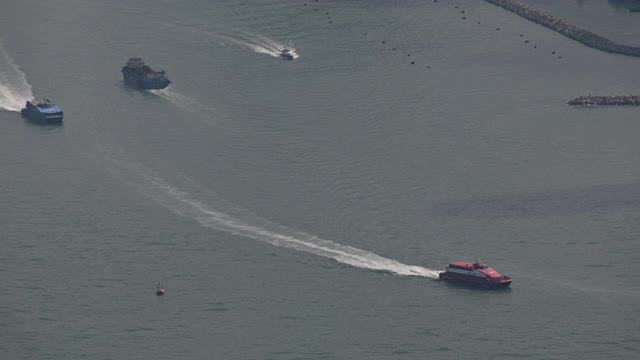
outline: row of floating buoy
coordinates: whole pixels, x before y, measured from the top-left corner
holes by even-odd
[[[332,18],[329,12],[325,12],[329,23],[333,23]],[[462,20],[467,20],[466,11],[461,9],[460,13],[466,16],[462,16]],[[562,59],[563,57],[559,55],[558,56],[554,50],[550,53],[557,56],[557,58]],[[530,44],[530,40],[526,39],[524,41],[525,44]],[[454,9],[460,9],[459,5],[454,5]],[[391,50],[395,51],[399,50],[395,47],[392,47]],[[410,61],[411,66],[417,63],[414,61]],[[496,31],[501,31],[501,27],[496,27]],[[382,40],[381,43],[386,45],[386,40]],[[533,45],[534,50],[538,48],[537,45]],[[319,11],[319,8],[314,8],[314,11]],[[433,3],[438,3],[438,0],[434,0]],[[364,32],[363,36],[365,36],[369,33]],[[477,23],[479,25],[482,23],[478,20]],[[524,37],[524,34],[520,34],[520,37]],[[431,69],[431,66],[427,66],[427,68]],[[307,3],[304,3],[304,6],[307,6]],[[319,2],[319,0],[315,0],[315,2]],[[407,56],[411,56],[411,54],[407,54]]]
[[[399,50],[395,47],[392,47],[391,49],[392,51],[396,51]],[[410,64],[415,65],[415,61],[410,61]],[[386,44],[386,41],[384,40],[381,41],[382,44]],[[412,55],[409,53],[406,55],[409,57]],[[431,66],[427,66],[427,68],[431,68]],[[366,32],[365,35],[367,34]]]
[[[525,45],[526,44],[528,44],[531,42],[528,40],[524,40]],[[466,12],[465,10],[461,10],[460,13],[462,14],[466,14]],[[500,27],[496,27],[496,31],[501,31],[501,29]],[[462,20],[466,20],[467,18],[468,17],[464,16],[463,15]],[[555,51],[552,51],[551,54],[553,55],[557,55]],[[457,5],[454,6],[455,9],[459,9],[459,6]],[[558,55],[557,58],[562,59],[563,57]],[[533,48],[536,49],[537,49],[537,45],[534,45]],[[520,37],[524,37],[524,34],[520,34]],[[479,22],[478,20],[477,24],[481,24],[480,20]],[[438,0],[434,0],[434,2],[438,2]]]
[[[333,20],[332,22],[331,17],[328,11],[327,13],[326,11],[325,15],[327,15],[328,23],[333,23]],[[319,9],[317,8],[312,9],[315,11],[319,11]],[[303,6],[307,6],[309,4],[305,3],[304,2]],[[319,0],[315,0],[315,2],[319,2]]]
[[[333,23],[332,18],[329,12],[325,12],[326,17],[327,15],[328,23]],[[392,50],[394,51],[399,50],[395,47],[393,47]],[[318,8],[314,8],[313,11],[319,11],[319,9]],[[362,34],[364,35],[362,36],[366,36],[369,34],[366,32]],[[411,61],[410,64],[415,65],[415,61]],[[386,41],[384,40],[383,39],[382,44],[386,44]],[[304,2],[303,6],[307,6],[309,4],[305,3]],[[315,2],[319,2],[319,0],[315,0]],[[411,56],[411,54],[406,55],[409,56]],[[429,65],[427,68],[431,68]]]

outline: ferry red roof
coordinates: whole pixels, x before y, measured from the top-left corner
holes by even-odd
[[[452,265],[462,267],[472,267],[474,263],[468,262],[458,261],[460,262],[451,262],[450,265]]]
[[[480,272],[481,272],[491,278],[498,278],[502,277],[502,275],[492,268],[488,267],[484,268],[486,269],[476,269]]]
[[[498,278],[503,276],[495,270],[496,269],[491,268],[484,264],[476,262],[476,263],[460,261],[458,262],[453,262],[448,265],[459,268],[467,268],[470,270],[476,270],[482,273],[491,278]]]

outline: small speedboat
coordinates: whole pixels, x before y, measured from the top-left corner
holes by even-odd
[[[63,119],[63,113],[62,109],[48,99],[41,100],[35,100],[27,101],[25,107],[21,110],[21,114],[25,117],[31,120],[44,123],[61,123]]]
[[[467,262],[453,262],[448,265],[445,270],[439,274],[439,279],[459,283],[461,284],[479,286],[487,288],[507,288],[512,282],[512,278],[507,276],[502,275],[492,268],[491,268],[477,260],[473,263]]]
[[[281,50],[280,56],[283,58],[291,60],[296,59],[298,56],[294,48],[285,48]]]

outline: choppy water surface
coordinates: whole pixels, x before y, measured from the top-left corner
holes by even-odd
[[[0,351],[10,359],[203,359],[347,359],[477,358],[592,359],[629,357],[637,352],[640,333],[635,317],[640,289],[634,270],[639,264],[638,108],[571,108],[565,102],[582,94],[638,94],[637,59],[597,52],[482,1],[136,1],[26,1],[4,6],[0,14],[0,171],[2,243],[0,270],[5,290],[0,298]],[[535,3],[543,10],[619,42],[636,45],[640,22],[617,1],[544,2]],[[510,290],[481,291],[447,285],[434,280],[447,262],[478,258],[516,279]],[[174,84],[162,91],[138,91],[124,87],[119,69],[129,56],[141,56],[155,69],[165,69]],[[41,126],[24,121],[18,112],[26,99],[49,97],[65,110],[64,126]],[[294,61],[281,60],[277,52],[293,44],[301,56]],[[156,282],[165,282],[166,296],[155,296]]]

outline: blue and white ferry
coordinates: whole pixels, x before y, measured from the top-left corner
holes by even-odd
[[[35,100],[27,101],[25,107],[21,110],[21,114],[28,119],[40,122],[51,123],[60,123],[63,119],[63,111],[59,106],[47,99]]]

